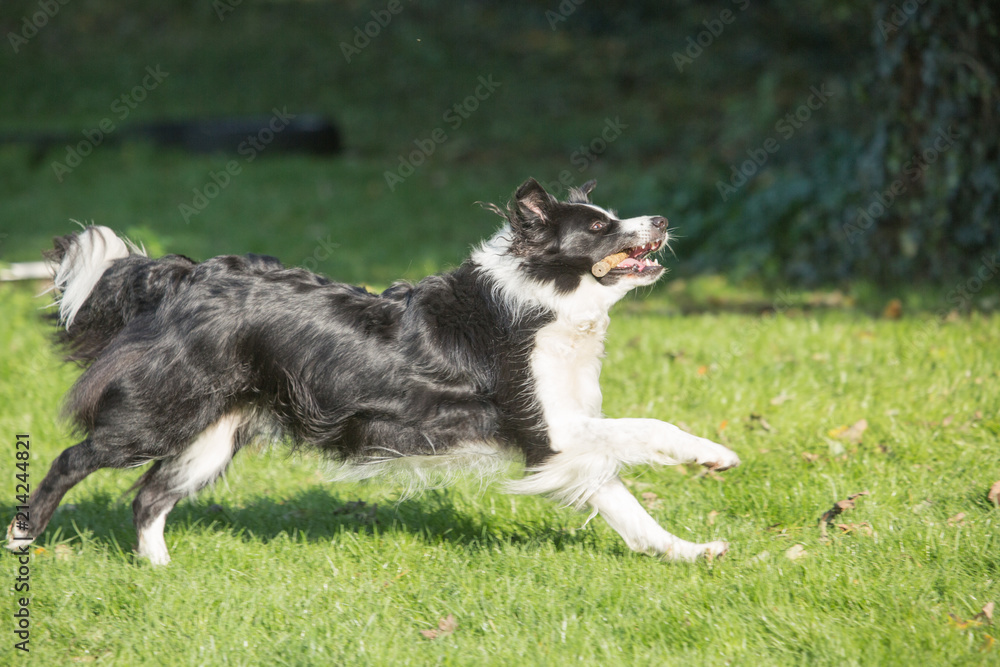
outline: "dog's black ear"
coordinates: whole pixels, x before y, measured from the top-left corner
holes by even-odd
[[[532,218],[543,222],[547,221],[552,208],[557,202],[535,179],[529,178],[515,191],[515,201],[521,213],[527,218]]]
[[[570,203],[590,203],[589,194],[592,192],[596,185],[596,179],[591,179],[578,188],[571,188],[569,196],[567,201]]]

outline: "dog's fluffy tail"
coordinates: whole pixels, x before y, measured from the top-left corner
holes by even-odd
[[[149,259],[142,248],[117,236],[108,227],[88,226],[79,232],[55,238],[52,249],[44,254],[54,266],[54,287],[59,308],[58,319],[62,326],[58,336],[69,359],[86,363],[93,361],[127,323],[143,312],[155,309],[159,303],[189,272],[194,263],[185,257],[173,256],[157,261]]]
[[[59,304],[59,320],[68,330],[82,307],[87,301],[102,276],[115,260],[126,258],[130,253],[130,246],[110,229],[102,226],[88,226],[80,232],[55,238],[52,250],[45,255],[55,265],[54,282]],[[145,254],[133,246],[141,255]]]

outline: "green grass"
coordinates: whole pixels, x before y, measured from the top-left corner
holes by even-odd
[[[241,455],[223,483],[176,508],[165,530],[173,564],[158,570],[134,558],[129,499],[120,497],[140,472],[98,472],[70,492],[31,559],[32,658],[40,665],[94,660],[106,664],[512,664],[997,664],[997,648],[982,649],[997,632],[986,624],[960,627],[948,614],[967,620],[1000,594],[997,542],[998,510],[984,496],[1000,475],[997,448],[1000,318],[980,316],[942,324],[918,317],[886,322],[847,309],[813,314],[794,309],[774,318],[734,315],[662,316],[672,303],[658,292],[646,301],[630,300],[615,313],[603,378],[606,414],[665,418],[734,447],[745,464],[716,478],[686,468],[636,469],[627,475],[635,494],[654,493],[650,512],[673,532],[689,539],[729,539],[732,552],[717,563],[673,564],[631,553],[599,517],[581,530],[584,516],[537,498],[508,496],[470,481],[396,503],[400,489],[385,485],[324,485],[321,461],[289,456],[281,448]],[[57,418],[59,399],[76,374],[50,352],[30,288],[1,287],[0,424],[12,470],[14,433],[32,435],[31,476],[36,484],[55,455],[73,441]],[[871,492],[836,520],[859,528],[820,533],[818,519],[833,503],[861,490]],[[829,432],[864,418],[871,424],[859,443],[834,439]],[[431,641],[419,634],[451,613],[459,623],[455,634]],[[792,562],[784,553],[798,543],[807,556]],[[3,487],[13,502],[13,471]],[[7,587],[5,608],[13,610],[14,592]],[[8,636],[0,661],[11,661]]]
[[[622,303],[614,315],[603,379],[607,415],[664,418],[737,449],[745,465],[717,477],[682,468],[632,470],[626,478],[668,530],[688,539],[731,541],[733,551],[719,562],[678,565],[631,553],[605,524],[537,498],[508,496],[470,481],[402,501],[391,485],[325,485],[322,461],[274,450],[240,455],[224,482],[176,508],[165,530],[173,564],[158,570],[135,558],[128,488],[141,471],[97,472],[70,493],[31,557],[32,664],[565,664],[998,664],[995,626],[963,623],[1000,596],[997,531],[1000,515],[985,493],[1000,476],[997,442],[1000,425],[1000,315],[976,314],[999,304],[995,279],[962,304],[972,315],[935,319],[953,307],[950,284],[889,292],[866,285],[842,285],[843,294],[794,292],[791,307],[773,319],[758,314],[784,301],[758,284],[702,275],[673,281]],[[230,157],[188,155],[139,144],[103,145],[60,183],[50,167],[66,153],[0,145],[0,261],[30,261],[75,219],[112,226],[160,253],[177,251],[201,260],[219,253],[261,252],[345,280],[383,287],[400,277],[414,280],[457,264],[498,222],[473,202],[504,200],[527,175],[551,181],[568,168],[577,182],[597,177],[596,200],[626,214],[665,213],[678,233],[676,267],[697,243],[695,219],[715,204],[715,182],[819,81],[839,80],[853,47],[809,38],[813,26],[840,19],[787,5],[748,12],[683,76],[675,75],[671,54],[717,10],[696,5],[651,16],[586,3],[556,31],[549,31],[544,1],[506,13],[486,4],[412,4],[350,65],[337,46],[370,17],[366,3],[241,3],[221,24],[208,4],[166,2],[157,8],[94,0],[68,4],[21,52],[0,59],[0,130],[95,128],[113,100],[141,80],[145,66],[159,64],[171,74],[129,117],[130,124],[172,118],[267,114],[273,106],[330,114],[344,130],[347,152],[331,160],[265,154],[247,165],[203,212],[186,223],[178,210]],[[0,492],[14,505],[14,434],[31,434],[33,484],[73,439],[59,416],[60,399],[80,371],[57,360],[39,315],[38,285],[0,285]],[[441,114],[490,72],[504,85],[411,177],[390,193],[383,172],[442,122]],[[630,127],[581,173],[570,157],[618,113]],[[0,665],[26,659],[13,651],[14,560],[6,557]],[[804,31],[796,47],[744,40],[753,25],[770,26],[775,11]],[[811,152],[824,128],[820,122],[797,134],[774,164]],[[856,528],[819,530],[819,518],[834,502],[868,490],[838,521]],[[13,31],[39,4],[25,0],[0,7],[0,23]],[[458,631],[433,641],[419,634],[452,613]],[[857,444],[830,435],[862,418],[870,424]],[[877,317],[892,295],[904,300],[902,321]],[[835,102],[830,117],[865,113]],[[792,562],[784,553],[800,543],[808,555]],[[867,40],[866,10],[854,39]]]

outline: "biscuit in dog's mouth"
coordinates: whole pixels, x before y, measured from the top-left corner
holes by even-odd
[[[626,273],[640,273],[649,268],[660,266],[657,260],[647,258],[650,254],[660,249],[662,241],[654,241],[644,245],[625,249],[619,252],[606,257],[592,267],[593,274],[598,278],[602,277],[611,271]]]

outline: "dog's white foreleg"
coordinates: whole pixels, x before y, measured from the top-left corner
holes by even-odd
[[[683,463],[697,463],[715,470],[723,470],[740,465],[739,456],[730,449],[706,439],[688,433],[671,424],[653,419],[632,418],[612,419],[591,418],[578,421],[572,427],[574,433],[565,440],[583,448],[599,450],[606,455],[610,454],[625,465],[648,463],[671,465]]]
[[[531,474],[507,484],[510,492],[528,494],[547,494],[568,505],[581,506],[607,482],[615,478],[623,467],[646,464],[672,465],[695,462],[716,470],[723,470],[740,465],[740,460],[736,453],[721,445],[687,433],[670,424],[651,419],[619,419],[583,418],[555,424],[550,430],[552,448],[556,453],[541,465],[530,470]]]
[[[638,552],[658,554],[674,560],[692,561],[703,556],[719,556],[727,552],[728,546],[725,542],[719,541],[699,544],[686,541],[667,532],[650,516],[638,501],[625,487],[618,477],[605,484],[594,494],[587,501],[624,540],[631,549]]]

